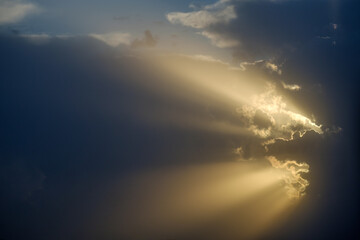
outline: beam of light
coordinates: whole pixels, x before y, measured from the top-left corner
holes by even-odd
[[[282,162],[273,157],[265,156],[265,160],[257,161],[252,157],[252,162],[229,163],[174,169],[166,169],[138,175],[124,182],[131,182],[132,186],[124,186],[125,192],[119,195],[127,195],[123,200],[118,212],[121,216],[108,216],[123,227],[118,231],[124,236],[152,239],[170,237],[198,228],[234,209],[236,213],[225,219],[233,219],[232,223],[226,224],[232,234],[242,239],[250,239],[257,236],[279,222],[279,218],[291,209],[292,205],[304,195],[309,182],[300,175],[309,171],[309,165],[291,160]],[[225,64],[217,62],[209,62],[181,57],[167,57],[154,58],[152,65],[155,72],[163,73],[164,78],[158,82],[145,82],[146,87],[161,93],[164,98],[176,103],[184,101],[197,107],[185,105],[171,109],[171,104],[165,107],[145,109],[141,111],[147,121],[163,124],[173,124],[184,127],[232,134],[257,136],[265,148],[279,140],[292,141],[296,133],[301,137],[310,130],[322,135],[322,127],[299,112],[295,105],[277,93],[274,85],[259,76],[247,74],[241,71],[231,70]],[[212,118],[198,110],[205,106],[210,106],[220,112],[219,116]],[[226,115],[224,110],[239,114],[237,118],[229,119],[231,114]],[[266,120],[266,124],[262,126],[257,116],[260,111],[262,120]],[[181,107],[185,108],[188,112],[181,112]],[[217,234],[223,234],[223,230]]]
[[[199,113],[191,114],[184,112],[167,110],[166,112],[153,110],[151,111],[145,110],[137,114],[142,117],[146,117],[147,121],[151,124],[156,125],[171,125],[186,129],[207,131],[208,132],[212,132],[229,135],[235,135],[248,136],[252,134],[248,129],[244,127],[239,124],[234,123],[227,120],[222,120],[212,119],[207,116],[203,116]]]
[[[253,73],[249,74],[239,70],[231,70],[229,65],[220,61],[205,58],[173,55],[152,56],[152,65],[156,71],[164,72],[166,76],[176,76],[174,77],[165,77],[165,81],[151,84],[152,89],[159,89],[163,95],[176,93],[175,102],[180,102],[184,100],[197,106],[189,112],[183,112],[169,108],[159,110],[153,109],[140,111],[148,122],[157,123],[164,125],[168,124],[190,129],[197,129],[214,132],[244,136],[258,136],[266,152],[269,144],[274,144],[277,140],[292,141],[295,135],[302,137],[307,131],[313,131],[319,134],[323,134],[322,126],[317,124],[309,118],[299,112],[295,104],[286,99],[277,92],[274,84]],[[283,179],[287,184],[287,191],[291,198],[298,198],[304,195],[305,190],[309,183],[304,178],[300,177],[300,172],[307,172],[309,167],[307,164],[300,164],[293,160],[281,163],[273,157],[267,158],[275,169],[282,170]],[[205,115],[199,111],[203,105],[211,106],[215,109],[221,109],[220,114],[214,118]],[[225,110],[230,112],[236,110],[240,118],[228,120],[229,116],[224,114]],[[293,168],[299,168],[294,173]],[[162,92],[165,88],[168,92]],[[163,86],[173,86],[168,88]]]
[[[210,106],[216,109],[224,110],[225,109],[229,112],[237,111],[238,115],[238,123],[231,123],[238,128],[246,129],[262,139],[268,144],[277,139],[288,140],[292,140],[295,134],[299,133],[300,138],[308,131],[314,131],[319,134],[323,134],[322,127],[306,116],[298,109],[294,103],[279,94],[276,90],[275,84],[271,83],[259,74],[253,73],[247,73],[240,70],[231,70],[230,65],[217,61],[209,61],[200,59],[195,57],[170,55],[152,57],[153,62],[153,66],[156,71],[163,71],[165,75],[170,76],[164,81],[157,84],[153,83],[152,89],[160,89],[162,95],[168,94],[172,98],[176,95],[178,99],[174,101],[187,101],[199,106]],[[263,120],[268,121],[271,125],[259,128],[255,122],[256,113],[261,113]],[[197,124],[196,118],[193,119],[194,128],[203,125],[213,125],[211,121],[207,124],[210,118],[202,120],[202,124]],[[225,131],[231,129],[230,125],[229,128],[222,127],[213,129],[224,129]],[[197,115],[197,112],[193,112],[192,115]],[[162,116],[171,114],[163,113]],[[167,92],[162,91],[166,88]]]
[[[229,65],[227,65],[215,62],[203,61],[189,57],[181,56],[168,56],[159,59],[159,64],[165,68],[182,77],[184,84],[190,84],[196,88],[200,88],[203,92],[207,92],[210,96],[227,105],[235,106],[240,104],[249,102],[250,96],[258,92],[262,87],[265,81],[258,76],[252,76],[249,80],[249,76],[241,72],[241,70],[231,70]]]
[[[174,237],[180,234],[185,234],[193,229],[201,228],[205,224],[216,220],[219,216],[233,209],[237,209],[231,217],[238,224],[236,234],[246,239],[268,229],[276,220],[278,216],[290,206],[290,201],[285,192],[278,173],[265,161],[255,161],[253,162],[232,162],[162,169],[137,174],[121,181],[130,184],[122,187],[118,195],[121,200],[117,211],[113,212],[107,217],[112,224],[117,222],[117,228],[107,230],[125,236],[131,236],[136,239],[156,239],[160,237]],[[241,221],[248,222],[243,227],[240,223]]]

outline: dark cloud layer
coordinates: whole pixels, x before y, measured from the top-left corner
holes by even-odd
[[[235,158],[231,151],[238,142],[236,136],[230,137],[204,131],[144,124],[138,116],[143,110],[154,111],[164,109],[185,109],[185,113],[196,114],[203,106],[180,102],[171,98],[164,92],[158,93],[137,87],[140,82],[145,86],[161,82],[164,77],[163,72],[157,73],[153,68],[126,50],[117,51],[98,41],[91,38],[50,39],[46,44],[33,44],[24,38],[9,36],[1,36],[0,43],[1,55],[0,60],[2,68],[1,94],[0,145],[1,170],[0,232],[0,237],[6,239],[97,239],[96,234],[103,229],[89,229],[89,223],[94,221],[93,217],[100,211],[107,211],[105,205],[95,203],[100,199],[112,199],[111,193],[117,186],[113,180],[137,170],[153,168],[165,165],[192,164]],[[101,239],[113,239],[111,231],[110,236],[102,235]],[[20,161],[20,168],[13,164]],[[106,193],[102,192],[104,188],[110,190]],[[164,89],[170,91],[165,84]]]

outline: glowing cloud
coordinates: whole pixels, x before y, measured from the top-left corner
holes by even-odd
[[[276,94],[276,90],[274,85],[268,83],[267,91],[261,94],[253,96],[252,99],[251,104],[246,104],[237,110],[246,119],[249,129],[256,135],[267,140],[268,143],[278,139],[288,141],[293,139],[295,134],[299,134],[301,138],[307,131],[314,131],[321,135],[323,132],[320,125],[318,125],[308,118],[300,114],[295,112],[288,107],[282,96]],[[259,121],[264,121],[268,124],[260,124]]]
[[[306,179],[302,178],[301,173],[309,173],[309,165],[305,163],[298,163],[293,160],[280,161],[273,156],[266,157],[274,168],[280,171],[280,178],[284,181],[288,196],[293,199],[297,199],[305,195],[305,191],[309,183]]]
[[[282,72],[280,68],[275,64],[270,62],[266,62],[265,67],[270,70],[279,74],[280,76],[282,73]]]
[[[301,90],[301,87],[299,85],[295,84],[287,84],[283,82],[282,83],[283,88],[289,90],[293,91],[297,91]]]

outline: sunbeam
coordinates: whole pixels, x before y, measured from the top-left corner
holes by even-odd
[[[251,162],[228,162],[195,166],[187,166],[161,169],[134,174],[134,175],[120,181],[129,185],[118,186],[119,191],[115,194],[113,192],[112,202],[119,201],[116,210],[111,212],[103,212],[95,218],[107,219],[104,221],[110,225],[103,230],[117,233],[123,236],[132,236],[138,238],[156,239],[160,238],[169,238],[179,235],[185,235],[208,224],[210,225],[221,216],[230,214],[233,224],[239,223],[236,229],[232,229],[232,234],[249,239],[253,236],[260,235],[276,222],[277,217],[289,207],[293,205],[295,200],[291,200],[286,193],[282,179],[277,171],[264,161],[253,161]],[[219,224],[218,228],[212,228],[215,234],[223,224]],[[244,227],[239,222],[247,222]],[[225,228],[233,227],[231,223]]]

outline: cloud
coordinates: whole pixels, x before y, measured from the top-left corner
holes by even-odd
[[[273,72],[275,72],[279,74],[280,76],[282,73],[282,69],[281,71],[280,67],[275,64],[270,62],[266,62],[265,67]]]
[[[22,20],[23,19],[27,16],[31,14],[37,13],[41,10],[40,9],[37,5],[20,1],[16,1],[0,0],[0,25],[2,24],[6,24],[15,23]]]
[[[298,91],[302,88],[298,85],[296,84],[286,84],[285,82],[281,82],[282,85],[284,89],[290,90],[293,91]]]
[[[247,67],[250,66],[255,66],[259,64],[261,64],[265,62],[265,60],[257,60],[253,62],[247,62],[245,61],[240,63],[240,67],[243,71],[247,70]]]
[[[50,35],[43,33],[41,34],[26,34],[20,35],[20,36],[25,38],[31,42],[37,44],[43,44],[49,42],[49,41],[52,37]]]
[[[236,15],[234,10],[234,6],[228,4],[229,1],[222,0],[214,4],[207,5],[200,10],[186,13],[184,12],[172,12],[166,15],[169,22],[176,24],[181,24],[185,26],[188,26],[193,28],[200,29],[206,28],[212,25],[222,23],[227,23],[236,18]]]
[[[234,49],[234,57],[242,61],[251,61],[277,56],[285,50],[290,51],[296,48],[303,42],[315,38],[320,35],[333,35],[335,30],[334,25],[329,25],[330,20],[326,6],[326,1],[272,1],[268,0],[238,1],[231,0],[227,1],[220,1],[204,7],[197,11],[168,13],[167,17],[170,22],[202,30],[202,34],[212,40],[212,44],[219,47],[228,47]],[[232,44],[220,44],[224,42]],[[303,18],[306,14],[307,18]]]
[[[152,33],[148,30],[147,29],[144,33],[144,38],[142,39],[136,39],[131,43],[131,47],[133,48],[137,48],[146,47],[144,48],[155,47],[157,44],[157,40],[153,37]]]
[[[261,94],[253,96],[250,104],[245,104],[240,108],[238,108],[238,113],[245,118],[245,122],[248,124],[248,129],[261,138],[265,139],[264,144],[267,145],[274,142],[275,140],[280,139],[287,141],[293,140],[296,133],[301,137],[308,131],[313,131],[319,134],[324,133],[320,125],[318,125],[310,119],[290,109],[282,96],[277,94],[275,85],[269,83],[265,92]],[[264,119],[261,121],[256,119]],[[266,124],[262,124],[265,120]]]
[[[131,43],[131,36],[129,33],[113,32],[109,32],[111,33],[102,34],[98,34],[92,33],[94,34],[89,34],[89,36],[99,40],[105,43],[110,46],[115,47],[116,47],[122,44],[126,45],[130,45]]]
[[[200,34],[210,39],[212,44],[220,48],[226,48],[238,46],[240,43],[240,42],[234,39],[229,38],[225,38],[219,34],[214,33],[206,31],[202,31]]]
[[[282,73],[281,67],[277,65],[269,60],[265,60],[261,59],[259,60],[258,60],[251,62],[244,61],[240,63],[240,68],[244,71],[250,69],[248,68],[253,68],[266,70],[271,73],[275,72],[276,73],[279,75],[283,74]]]
[[[215,32],[210,30],[211,26],[222,24],[227,24],[237,17],[235,11],[234,6],[229,3],[232,1],[226,0],[221,0],[213,4],[206,5],[198,10],[186,13],[187,12],[172,12],[166,15],[168,21],[174,24],[180,24],[197,29],[204,29],[199,34],[209,39],[212,44],[220,48],[226,48],[235,47],[241,44],[237,39],[231,38],[224,36],[220,33]],[[192,4],[190,4],[189,8],[198,9]]]
[[[267,159],[276,170],[280,172],[281,179],[284,181],[288,196],[293,199],[297,199],[305,195],[305,190],[309,185],[309,181],[305,179],[300,174],[309,172],[309,165],[305,163],[299,163],[293,160],[279,161],[276,157],[272,156],[268,156]]]

